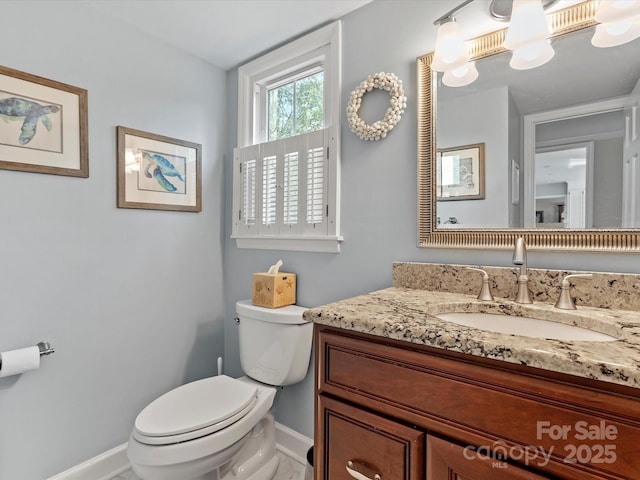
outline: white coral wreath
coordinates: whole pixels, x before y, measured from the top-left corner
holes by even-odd
[[[401,81],[395,74],[387,74],[383,72],[371,75],[356,88],[351,94],[347,109],[347,114],[350,130],[363,140],[376,141],[386,137],[386,136],[400,120],[403,113],[406,107],[407,101]],[[384,118],[375,122],[370,125],[365,123],[358,115],[364,94],[371,91],[374,88],[384,90],[389,92],[390,96],[390,105],[385,114]]]

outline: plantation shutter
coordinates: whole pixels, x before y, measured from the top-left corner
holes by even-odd
[[[336,206],[329,205],[328,196],[329,153],[330,133],[328,128],[314,132],[247,147],[234,149],[234,192],[240,191],[240,198],[234,197],[235,218],[233,235],[238,237],[247,236],[279,236],[287,238],[296,237],[325,236],[336,233],[330,231],[328,217],[330,210]]]
[[[233,208],[236,212],[237,216],[234,222],[234,233],[242,235],[257,235],[258,211],[257,197],[262,194],[262,182],[258,182],[258,167],[260,150],[258,144],[241,149],[236,149],[234,159],[234,167],[239,169],[239,175],[234,175],[234,191],[235,192],[234,204],[238,203],[238,208]]]
[[[299,184],[299,152],[291,152],[284,155],[284,170],[283,213],[283,221],[284,225],[294,225],[298,223],[298,206]]]
[[[273,233],[277,233],[277,219],[278,207],[277,209],[278,193],[277,191],[279,183],[277,178],[278,174],[278,155],[277,148],[279,145],[273,143],[262,145],[260,156],[260,177],[262,184],[262,197],[256,200],[261,209],[261,214],[259,217],[258,232],[268,234],[272,234],[269,230],[276,229]]]
[[[308,224],[314,225],[323,223],[325,208],[325,188],[326,166],[324,149],[316,147],[307,150],[307,200],[306,204],[307,208],[307,214],[306,218]]]

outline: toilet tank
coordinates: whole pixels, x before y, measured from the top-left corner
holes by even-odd
[[[300,382],[305,378],[309,366],[312,340],[313,324],[304,320],[302,315],[306,308],[294,305],[273,309],[256,306],[249,300],[236,302],[236,310],[239,320],[239,346],[241,363],[244,373],[257,381],[271,385],[282,386]]]

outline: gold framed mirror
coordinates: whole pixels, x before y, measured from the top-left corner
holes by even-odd
[[[525,148],[530,147],[535,157],[536,144],[525,140],[517,161],[505,155],[506,174],[500,189],[513,213],[509,213],[509,218],[520,215],[520,224],[504,226],[467,226],[466,222],[456,220],[455,225],[445,225],[445,220],[452,217],[443,207],[438,205],[436,159],[438,150],[452,146],[436,144],[436,124],[438,105],[438,76],[430,67],[433,57],[433,52],[417,58],[418,110],[418,247],[497,249],[511,249],[517,237],[524,237],[530,250],[580,251],[622,253],[640,253],[640,228],[624,226],[613,226],[597,227],[586,224],[580,229],[564,223],[560,229],[553,226],[547,228],[534,223],[544,218],[535,205],[524,206],[519,197],[535,192],[534,180],[520,180],[520,174],[533,173],[533,166],[524,164]],[[549,14],[553,41],[575,37],[581,31],[585,32],[596,24],[594,19],[596,2],[586,1],[565,9]],[[471,60],[489,59],[507,51],[502,46],[507,30],[503,29],[466,41]],[[536,122],[519,119],[519,135],[523,135],[522,129],[536,129]],[[560,217],[566,213],[564,204],[559,204],[555,216]],[[491,192],[491,169],[487,166],[487,187]],[[488,147],[486,161],[488,166],[494,159]],[[468,139],[467,144],[480,143],[483,139]],[[587,68],[596,69],[601,65],[588,63]],[[634,199],[632,207],[637,208],[638,199]],[[450,205],[465,202],[446,202]],[[525,213],[531,216],[530,220],[525,219]],[[504,187],[505,183],[509,185],[508,192]],[[640,106],[633,110],[635,116]],[[482,202],[471,202],[478,205]],[[472,212],[468,217],[473,218]]]

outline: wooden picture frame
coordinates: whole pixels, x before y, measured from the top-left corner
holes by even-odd
[[[88,95],[87,90],[6,67],[0,65],[0,129],[0,169],[80,177],[89,177],[88,152]]]
[[[117,207],[122,208],[201,212],[201,145],[194,143],[119,126],[117,126],[117,175],[118,179],[117,196]]]
[[[485,173],[484,143],[442,149],[438,149],[437,156],[436,192],[438,201],[476,200],[485,198]]]

